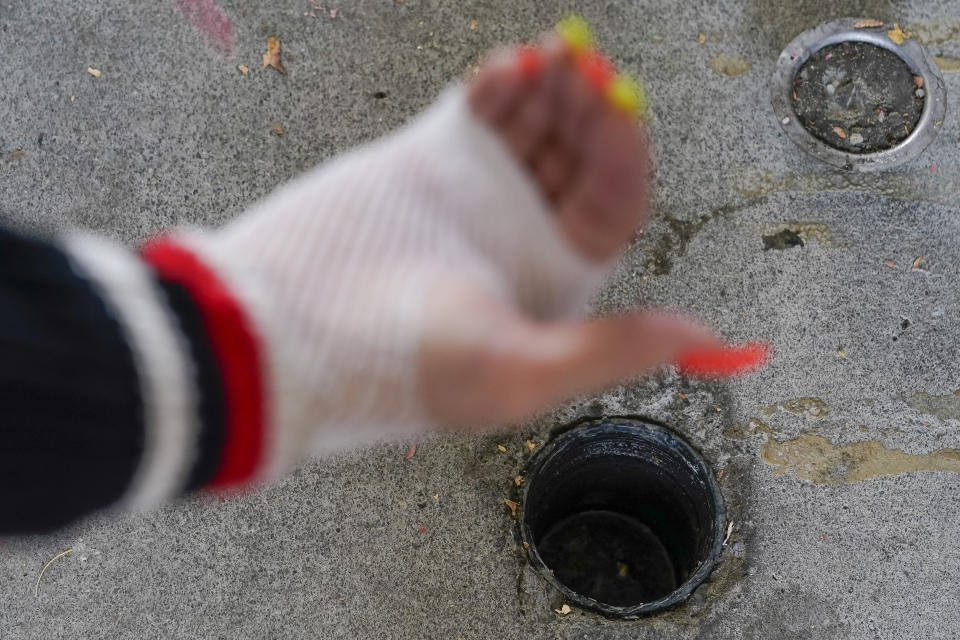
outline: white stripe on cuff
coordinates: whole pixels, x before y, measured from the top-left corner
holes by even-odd
[[[63,242],[78,271],[86,275],[120,325],[131,351],[138,374],[144,411],[144,452],[131,484],[121,502],[124,507],[137,510],[150,508],[184,491],[197,455],[198,421],[194,364],[189,356],[188,344],[165,300],[165,296],[142,261],[124,248],[88,235],[75,235]]]

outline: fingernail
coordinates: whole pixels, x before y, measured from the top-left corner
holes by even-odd
[[[642,83],[627,74],[621,73],[616,76],[610,84],[608,90],[608,98],[613,105],[632,117],[638,117],[642,120],[646,120],[649,101],[647,93]]]
[[[728,345],[719,347],[697,348],[687,350],[677,355],[674,362],[682,374],[698,377],[711,378],[720,378],[737,376],[754,371],[767,363],[771,356],[771,349],[768,344],[760,342],[751,342],[740,345]]]
[[[602,54],[594,50],[587,50],[581,55],[577,57],[577,66],[589,84],[599,91],[607,91],[613,81],[616,71],[615,67],[612,61]]]
[[[560,20],[556,26],[556,30],[567,45],[571,49],[576,52],[588,49],[593,44],[593,34],[591,29],[587,22],[580,16],[575,14],[569,14]]]
[[[543,59],[540,50],[531,46],[525,46],[520,49],[517,55],[517,63],[522,74],[527,77],[535,76],[541,69],[543,65]]]

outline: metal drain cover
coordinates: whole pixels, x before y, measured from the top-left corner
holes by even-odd
[[[945,85],[935,64],[919,43],[905,38],[900,45],[887,34],[894,26],[856,27],[870,21],[848,18],[826,23],[800,34],[781,52],[771,84],[771,100],[774,111],[788,137],[803,150],[827,163],[847,170],[872,171],[894,167],[917,157],[934,139],[942,126],[946,107]]]

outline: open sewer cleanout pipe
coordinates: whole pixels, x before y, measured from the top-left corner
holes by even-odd
[[[606,418],[583,423],[557,436],[539,451],[528,470],[522,500],[521,529],[531,564],[572,603],[612,616],[632,617],[651,613],[685,601],[697,586],[707,578],[719,560],[726,524],[724,504],[712,470],[698,453],[677,434],[663,425],[642,418]]]

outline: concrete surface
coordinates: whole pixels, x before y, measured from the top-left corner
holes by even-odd
[[[782,134],[768,107],[767,82],[780,48],[799,31],[827,19],[856,14],[911,26],[936,56],[960,57],[960,2],[853,0],[831,2],[619,0],[562,4],[583,11],[617,61],[646,78],[653,97],[652,131],[658,163],[657,221],[628,255],[596,304],[603,311],[653,302],[688,308],[735,338],[765,337],[773,342],[777,358],[764,372],[726,385],[691,384],[666,374],[570,405],[514,434],[421,442],[414,458],[404,461],[405,442],[309,464],[276,485],[240,498],[192,498],[147,515],[99,516],[53,535],[0,540],[0,638],[599,638],[822,639],[953,638],[960,636],[960,476],[950,471],[906,471],[926,459],[884,454],[884,447],[918,455],[960,447],[960,341],[960,163],[960,122],[951,106],[941,135],[921,158],[888,174],[847,176],[802,155]],[[223,2],[237,42],[229,60],[203,41],[170,2],[0,0],[0,219],[42,231],[87,228],[133,243],[175,223],[220,224],[299,171],[404,122],[491,45],[534,35],[562,12],[551,3],[418,0],[353,0],[313,19],[309,1]],[[720,568],[684,607],[639,622],[609,621],[576,609],[566,617],[552,613],[562,600],[525,566],[503,499],[528,458],[525,438],[542,443],[552,425],[584,414],[641,412],[669,421],[694,440],[719,471],[734,528]],[[283,41],[288,75],[259,67],[268,34]],[[762,237],[788,228],[806,245],[764,252]],[[710,60],[720,55],[750,62],[750,71],[733,77],[711,69]],[[35,598],[34,585],[42,565],[66,547],[75,550],[49,566]],[[946,72],[949,99],[960,100],[960,75]],[[778,442],[810,443],[816,435],[828,442],[820,449],[787,448]],[[274,121],[286,130],[282,138],[269,133]],[[792,470],[770,463],[793,459]]]

